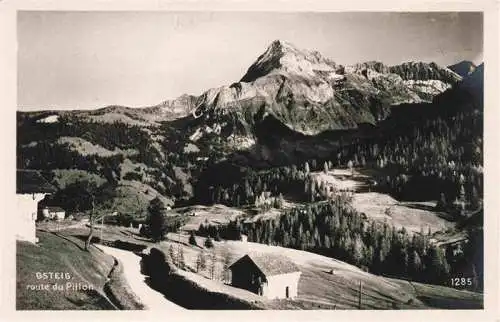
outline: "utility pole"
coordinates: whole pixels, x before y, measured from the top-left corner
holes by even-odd
[[[102,236],[104,227],[103,222],[104,224],[104,214],[101,218],[101,222],[100,237],[100,242],[102,245],[103,241]]]
[[[361,304],[362,288],[362,283],[360,280],[359,284],[359,288],[358,303],[358,309],[361,309]]]

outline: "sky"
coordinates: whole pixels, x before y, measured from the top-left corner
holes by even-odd
[[[316,50],[340,64],[346,65],[373,60],[392,65],[407,61],[435,62],[444,67],[463,60],[470,60],[477,64],[482,62],[483,42],[483,20],[481,13],[399,13],[333,12],[327,13],[221,12],[18,12],[18,109],[23,111],[53,109],[93,109],[113,105],[136,107],[150,106],[185,94],[200,95],[207,89],[230,84],[240,80],[248,68],[274,39],[286,40],[299,48]]]

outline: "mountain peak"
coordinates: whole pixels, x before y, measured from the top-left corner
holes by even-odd
[[[419,62],[412,61],[408,62],[405,62],[401,64],[389,67],[390,72],[397,74],[405,80],[439,80],[444,81],[447,83],[454,84],[460,81],[462,77],[449,68],[440,66],[434,62],[427,63],[425,62]]]
[[[471,61],[463,60],[456,64],[448,66],[448,68],[463,77],[465,77],[473,73],[477,66],[472,62]]]
[[[333,71],[335,63],[323,57],[319,52],[315,51],[302,50],[287,41],[279,40],[274,40],[268,47],[264,53],[258,57],[256,61],[250,66],[247,72],[241,79],[242,82],[251,82],[262,76],[269,74],[273,72],[300,75],[306,77],[313,75],[312,70],[322,70]]]
[[[290,51],[294,51],[298,50],[294,45],[289,42],[278,39],[276,40],[274,40],[270,45],[267,50],[280,50],[281,52]]]

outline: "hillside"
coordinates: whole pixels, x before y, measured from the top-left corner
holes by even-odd
[[[214,249],[202,249],[198,247],[188,246],[186,235],[171,235],[169,240],[153,247],[163,250],[169,257],[173,249],[174,253],[179,251],[178,247],[182,247],[185,268],[175,272],[200,287],[204,288],[211,292],[215,292],[233,297],[242,301],[253,302],[264,308],[271,309],[352,309],[358,308],[359,293],[359,283],[362,282],[362,309],[392,309],[397,308],[414,309],[438,308],[448,304],[447,308],[460,307],[463,303],[467,303],[469,308],[482,308],[482,296],[476,293],[463,291],[446,287],[429,285],[382,277],[368,273],[352,265],[327,257],[299,250],[248,242],[229,241],[215,242]],[[297,299],[284,301],[274,300],[265,300],[250,293],[223,283],[225,262],[231,263],[245,254],[253,254],[273,256],[285,256],[299,267],[302,273],[299,284],[298,295]],[[196,271],[196,261],[201,251],[208,260],[214,253],[216,259],[215,276],[212,280],[209,267]],[[203,245],[203,239],[197,239],[199,245]],[[197,303],[191,303],[194,309]]]
[[[103,289],[114,263],[113,258],[94,248],[89,252],[82,251],[83,241],[70,237],[65,239],[47,232],[37,232],[41,242],[37,246],[23,242],[18,242],[16,253],[17,261],[17,276],[16,309],[21,310],[62,310],[66,309],[75,310],[108,310],[117,309],[114,303],[109,300]],[[38,278],[37,273],[50,272],[70,275],[60,277]],[[38,286],[48,284],[50,290],[38,290],[30,289],[31,286]],[[50,288],[55,284],[61,285],[63,289],[54,291]]]
[[[352,129],[358,131],[366,124],[374,125],[391,114],[391,106],[400,104],[429,102],[436,96],[460,81],[461,77],[450,70],[432,63],[407,63],[396,66],[386,66],[375,61],[348,66],[338,64],[316,52],[297,48],[289,43],[277,40],[273,42],[251,66],[241,80],[228,86],[210,89],[198,96],[188,95],[150,107],[135,109],[122,106],[111,106],[91,111],[51,111],[18,113],[17,167],[44,170],[50,178],[50,172],[58,171],[57,184],[78,172],[85,171],[97,180],[115,181],[125,190],[139,196],[140,203],[147,202],[156,196],[161,196],[170,205],[193,197],[192,187],[205,167],[236,153],[252,163],[265,162],[286,163],[320,151],[312,148],[316,135],[324,131]],[[334,139],[325,147],[326,151],[338,147]],[[274,149],[275,144],[282,145],[281,152]],[[132,205],[132,200],[123,200]]]
[[[129,251],[115,250],[131,257],[138,258],[129,249],[147,248],[142,254],[150,253],[152,248],[160,249],[168,256],[174,256],[169,261],[174,264],[182,249],[184,267],[168,274],[162,272],[161,277],[171,276],[168,287],[164,289],[160,280],[153,278],[148,280],[148,285],[155,290],[163,292],[167,300],[190,309],[206,309],[213,305],[225,309],[241,307],[267,309],[357,309],[359,304],[359,283],[362,282],[362,309],[418,309],[441,308],[452,309],[456,308],[471,309],[481,309],[483,300],[481,294],[448,287],[414,282],[375,275],[367,272],[355,266],[336,259],[305,251],[250,242],[232,241],[214,241],[214,248],[204,247],[205,237],[196,236],[197,246],[189,245],[189,235],[182,233],[169,233],[166,240],[159,243],[154,243],[140,236],[137,228],[110,226],[99,227],[104,230],[102,236],[106,244],[123,247]],[[266,300],[248,291],[233,287],[224,282],[225,275],[224,267],[245,254],[266,254],[270,256],[284,256],[298,266],[302,274],[299,284],[298,297],[292,300]],[[86,231],[81,225],[62,228],[58,234],[76,242],[86,235]],[[206,268],[197,269],[197,259],[202,252],[207,261]],[[212,279],[211,258],[216,258]],[[44,242],[50,236],[39,232]],[[147,267],[147,255],[143,259],[143,267]],[[161,306],[161,297],[153,300]],[[208,296],[211,300],[199,300]],[[191,210],[199,211],[199,207]]]

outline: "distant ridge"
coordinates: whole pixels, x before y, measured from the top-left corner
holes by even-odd
[[[464,60],[456,64],[448,66],[448,68],[456,73],[462,77],[465,77],[471,74],[475,70],[477,66],[472,62],[470,61]]]

